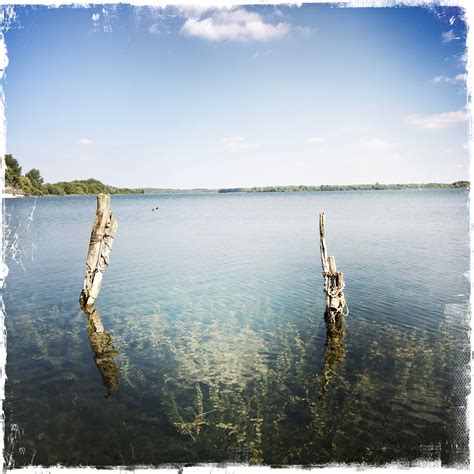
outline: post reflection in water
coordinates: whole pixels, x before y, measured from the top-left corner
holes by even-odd
[[[99,312],[93,307],[81,307],[87,318],[87,330],[92,350],[94,353],[94,361],[101,375],[103,383],[107,390],[106,399],[117,393],[119,386],[119,370],[114,360],[114,356],[118,354],[112,343],[112,339],[109,333],[104,329]]]
[[[327,329],[324,356],[323,365],[321,371],[321,400],[324,401],[332,378],[336,375],[337,371],[343,364],[346,353],[346,347],[345,343],[346,329],[344,318],[340,315],[334,319],[332,318],[328,311],[326,311],[325,316],[326,327]]]

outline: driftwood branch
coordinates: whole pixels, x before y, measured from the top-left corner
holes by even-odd
[[[80,296],[80,303],[84,306],[92,306],[99,293],[104,272],[109,263],[109,258],[118,223],[116,219],[112,217],[112,212],[110,208],[110,195],[100,193],[97,197],[97,205],[96,218],[92,228],[86,263],[86,275],[84,281],[83,289]]]

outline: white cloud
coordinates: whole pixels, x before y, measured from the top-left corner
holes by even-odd
[[[317,144],[317,145],[321,144],[325,142],[324,138],[320,137],[310,137],[305,141],[309,144]]]
[[[92,145],[94,142],[91,140],[87,138],[81,138],[78,142],[79,145]]]
[[[261,56],[266,56],[272,52],[272,50],[267,50],[263,52],[256,51],[253,55],[252,53],[252,59],[256,59]]]
[[[451,78],[448,77],[443,75],[441,75],[433,78],[432,81],[434,83],[451,82]]]
[[[454,84],[460,82],[462,82],[466,80],[467,76],[466,74],[459,74],[454,77],[450,77],[442,75],[434,77],[431,81],[436,84],[445,83]]]
[[[391,150],[393,146],[391,143],[377,137],[369,137],[367,138],[361,138],[359,141],[360,145],[366,149],[380,152],[385,151]]]
[[[267,23],[259,13],[246,11],[243,7],[231,10],[223,9],[214,11],[211,15],[203,18],[195,12],[193,16],[186,12],[188,17],[181,30],[184,35],[203,38],[211,41],[228,40],[259,40],[263,41],[280,38],[288,34],[291,28],[290,24],[285,22],[280,22],[276,24]]]
[[[413,114],[406,117],[406,122],[419,128],[426,129],[442,129],[449,128],[458,124],[464,122],[468,119],[467,113],[463,111],[457,111],[453,112],[449,112],[431,115],[421,115]]]
[[[446,32],[442,32],[442,39],[443,43],[447,43],[452,41],[455,40],[459,39],[459,38],[455,36],[453,30],[450,30]]]
[[[304,38],[308,38],[314,33],[318,31],[318,29],[316,28],[305,27],[295,26],[291,26],[291,31],[299,35]]]
[[[93,22],[97,22],[100,18],[100,14],[99,13],[96,13],[92,14],[92,20]]]
[[[259,147],[259,144],[252,143],[248,143],[244,137],[237,136],[233,137],[226,137],[221,139],[227,152],[237,152],[242,151],[248,149],[254,149]]]

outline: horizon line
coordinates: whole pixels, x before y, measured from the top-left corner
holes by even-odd
[[[444,182],[438,181],[414,182],[396,183],[384,183],[380,182],[364,183],[353,183],[345,184],[341,183],[309,184],[278,184],[264,185],[242,186],[209,187],[201,186],[188,187],[184,188],[180,187],[152,186],[142,186],[130,188],[128,189],[158,189],[181,190],[194,190],[198,189],[207,190],[234,189],[270,188],[271,187],[310,187],[333,186],[372,186],[376,185],[385,186],[396,186],[437,184],[450,185],[455,183],[466,182],[470,183],[470,179],[461,179],[463,180],[448,181]]]

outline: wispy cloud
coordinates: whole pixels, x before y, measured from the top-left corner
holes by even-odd
[[[452,127],[463,122],[467,121],[468,117],[467,113],[464,111],[452,111],[454,112],[449,112],[431,115],[421,115],[413,114],[406,117],[406,122],[411,125],[415,126],[422,129],[443,129]]]
[[[306,141],[306,143],[315,145],[319,145],[325,142],[325,139],[321,137],[317,136],[313,136],[315,137],[309,137]]]
[[[256,51],[253,55],[252,53],[252,59],[257,59],[258,57],[265,56],[269,55],[272,51],[273,50],[267,50],[263,52]]]
[[[432,80],[432,82],[436,84],[441,83],[451,83],[452,79],[452,78],[442,75],[441,75],[434,77]]]
[[[448,43],[455,40],[459,39],[460,38],[456,37],[453,31],[454,30],[450,30],[446,32],[442,32],[442,39],[443,43]]]
[[[94,142],[91,140],[87,138],[81,138],[78,142],[79,145],[92,145]]]
[[[245,138],[240,136],[236,136],[232,137],[226,137],[221,139],[227,152],[237,152],[249,149],[259,148],[260,144],[252,143],[247,142]]]
[[[383,139],[376,137],[369,137],[367,138],[361,138],[359,141],[360,145],[367,149],[378,151],[387,151],[393,148],[393,144]]]
[[[281,38],[285,36],[290,32],[291,25],[284,21],[273,24],[268,22],[258,13],[254,12],[250,12],[242,8],[235,9],[221,9],[213,11],[209,16],[201,17],[202,11],[185,11],[188,18],[181,29],[181,33],[187,36],[198,37],[212,41],[227,40],[238,40],[242,41],[251,40],[256,40],[263,41]]]
[[[432,80],[433,83],[438,84],[444,83],[455,84],[461,82],[466,81],[467,75],[465,74],[457,74],[456,76],[452,77],[450,77],[442,75],[434,77]]]

